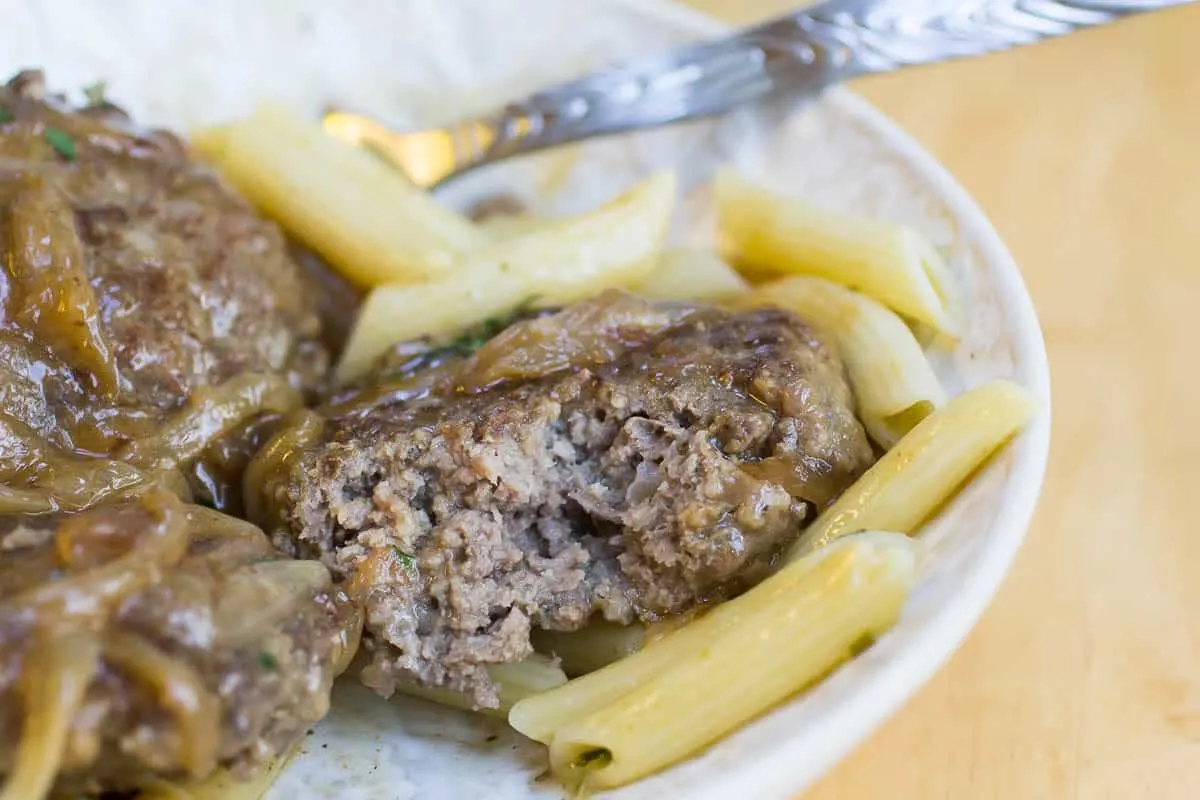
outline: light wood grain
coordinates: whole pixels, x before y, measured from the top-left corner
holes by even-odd
[[[1055,408],[1051,465],[1030,538],[991,609],[953,661],[900,713],[810,793],[804,800],[1060,800],[1200,799],[1200,527],[1192,501],[1200,501],[1200,428],[1191,417],[1200,407],[1200,5],[1167,12],[1018,52],[860,81],[855,88],[910,131],[944,162],[983,206],[1015,254],[1039,310],[1050,354]],[[694,0],[693,5],[741,23],[788,7],[777,0]]]

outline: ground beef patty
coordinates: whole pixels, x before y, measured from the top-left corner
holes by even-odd
[[[73,516],[0,518],[0,787],[6,774],[15,781],[22,737],[41,737],[39,744],[59,756],[56,797],[146,786],[157,780],[204,776],[219,764],[244,772],[283,752],[327,712],[333,675],[355,643],[357,612],[320,564],[280,559],[257,527],[201,507],[187,506],[164,492],[151,493],[141,500],[96,508]],[[30,710],[45,712],[59,705],[70,727],[61,746],[29,722]],[[72,681],[81,683],[82,697],[70,702]],[[53,698],[44,695],[54,685],[64,686]]]
[[[374,660],[363,678],[386,695],[399,678],[469,691],[480,706],[497,703],[485,666],[528,656],[531,629],[576,630],[596,611],[611,620],[655,619],[728,594],[761,574],[773,556],[872,462],[872,451],[857,419],[841,362],[829,344],[795,316],[772,309],[730,314],[710,308],[654,303],[613,292],[550,316],[519,322],[464,360],[417,356],[408,361],[435,365],[395,377],[332,406],[321,434],[271,482],[268,489],[282,524],[276,544],[299,554],[318,556],[348,579],[350,591],[364,601]]]
[[[0,410],[31,433],[70,453],[116,457],[125,444],[155,433],[201,391],[219,393],[228,383],[259,376],[274,387],[272,406],[294,405],[323,382],[329,359],[322,344],[317,299],[279,229],[232,192],[213,170],[194,160],[183,142],[169,132],[138,129],[117,107],[103,103],[76,110],[47,92],[42,73],[28,70],[0,88],[0,244],[5,268],[0,274]],[[193,485],[203,498],[221,505],[224,484],[233,485],[245,455],[215,453],[212,461],[227,475],[193,474]],[[237,439],[252,439],[254,434],[226,421]],[[13,483],[37,481],[23,474]]]
[[[126,400],[162,408],[174,408],[190,391],[246,372],[291,371],[297,385],[315,385],[322,377],[327,361],[316,345],[321,330],[315,301],[277,226],[258,215],[208,167],[194,160],[182,141],[166,131],[137,129],[119,108],[107,104],[72,110],[47,94],[42,73],[33,71],[20,74],[0,90],[4,122],[0,124],[0,174],[10,203],[34,176],[70,209],[86,275],[98,299],[100,333],[117,360]],[[69,252],[73,243],[61,242],[62,251]]]

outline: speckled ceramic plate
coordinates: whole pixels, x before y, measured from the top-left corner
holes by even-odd
[[[1049,435],[1049,389],[1046,360],[1036,318],[1016,267],[980,210],[939,165],[882,116],[846,92],[835,91],[807,106],[740,113],[725,120],[587,144],[471,176],[446,197],[461,204],[503,186],[524,196],[537,211],[564,212],[592,206],[658,165],[677,166],[686,188],[675,237],[699,243],[711,238],[709,198],[702,182],[719,162],[730,161],[769,184],[827,205],[911,223],[942,248],[966,292],[969,329],[955,353],[936,357],[936,369],[954,391],[999,376],[1027,385],[1044,404],[1037,421],[922,533],[930,546],[919,586],[897,627],[862,656],[816,687],[679,767],[607,796],[627,800],[658,798],[788,798],[810,783],[898,707],[945,661],[983,611],[1023,538],[1042,480]],[[441,122],[605,62],[719,33],[721,26],[675,6],[649,0],[361,0],[346,4],[321,0],[11,0],[0,36],[0,71],[43,65],[53,86],[71,88],[106,79],[109,95],[144,121],[182,127],[237,115],[265,95],[315,112],[332,103],[370,112],[403,126]],[[351,684],[336,691],[333,714],[316,730],[270,794],[275,798],[371,798],[377,800],[558,797],[559,790],[536,777],[544,767],[544,752],[495,721],[400,698],[385,702]]]

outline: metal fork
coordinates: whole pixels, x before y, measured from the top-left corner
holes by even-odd
[[[465,120],[449,127],[402,133],[393,131],[368,117],[337,110],[324,116],[326,132],[354,144],[369,147],[404,171],[419,186],[430,188],[485,164],[586,138],[653,127],[721,114],[744,104],[810,93],[852,77],[1002,50],[1112,22],[1130,14],[1188,4],[1194,0],[830,0],[802,11],[781,17],[722,39],[687,46],[667,54],[631,61],[544,90],[481,117]]]

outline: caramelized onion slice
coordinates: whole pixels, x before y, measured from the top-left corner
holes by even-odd
[[[42,513],[60,511],[77,511],[125,492],[150,480],[150,476],[132,465],[112,460],[85,458],[59,449],[26,424],[4,412],[0,412],[0,477],[5,483],[0,489],[0,513]]]
[[[207,507],[193,505],[188,507],[187,513],[192,552],[202,552],[206,561],[215,574],[224,574],[249,562],[274,557],[275,552],[265,534],[254,524]]]
[[[248,374],[236,377],[217,387],[199,389],[190,396],[184,408],[164,424],[155,435],[131,442],[118,450],[115,457],[144,469],[166,470],[195,458],[211,443],[251,417],[263,411],[286,413],[302,405],[301,395],[280,375]]]
[[[315,561],[277,560],[248,565],[230,574],[222,586],[213,610],[215,640],[223,646],[237,647],[253,641],[278,628],[281,621],[294,614],[299,604],[312,600],[316,594],[332,585],[331,577],[325,566]]]
[[[0,800],[24,800],[43,797],[48,793],[61,763],[72,720],[82,705],[86,691],[99,666],[100,644],[95,636],[87,633],[60,631],[37,642],[27,656],[17,686],[24,707],[24,719],[13,769],[6,784],[0,792]]]
[[[104,645],[104,658],[113,666],[128,676],[150,686],[157,696],[159,704],[175,718],[180,738],[179,761],[193,777],[202,777],[215,769],[219,736],[219,706],[216,696],[207,689],[202,678],[187,662],[173,658],[141,637],[126,633],[112,633],[107,636]]]
[[[338,631],[338,641],[335,648],[333,661],[334,665],[333,676],[338,677],[351,667],[359,650],[365,619],[365,609],[340,591],[333,593],[333,601],[337,611]]]
[[[58,508],[53,497],[44,491],[32,489],[19,489],[0,484],[0,513],[7,514],[37,514],[54,512]]]
[[[11,614],[16,618],[30,613],[38,630],[53,630],[69,621],[77,625],[95,628],[102,625],[119,602],[130,595],[160,580],[165,571],[182,560],[188,546],[188,531],[185,511],[179,499],[165,490],[154,489],[142,498],[140,506],[151,512],[156,519],[143,536],[138,538],[128,552],[99,567],[51,581],[0,602],[0,617]],[[114,524],[110,509],[98,509],[69,518],[58,529],[56,537],[67,539],[87,536]]]
[[[18,325],[42,338],[61,359],[91,379],[101,397],[115,398],[120,384],[115,357],[100,328],[101,317],[98,300],[89,280],[72,205],[51,177],[28,173],[17,189],[10,208],[7,262],[14,284],[15,305],[11,310]]]
[[[585,367],[610,362],[628,350],[639,346],[695,314],[700,309],[690,305],[648,301],[622,291],[610,290],[591,300],[578,303],[552,315],[516,323],[486,342],[465,365],[460,384],[466,391],[477,391],[508,379],[520,380],[537,378],[573,367]]]
[[[243,472],[243,504],[246,518],[266,528],[273,524],[270,493],[270,487],[286,474],[288,467],[303,450],[318,439],[324,424],[321,416],[309,410],[297,413],[285,423],[285,427],[275,434],[250,461]]]

